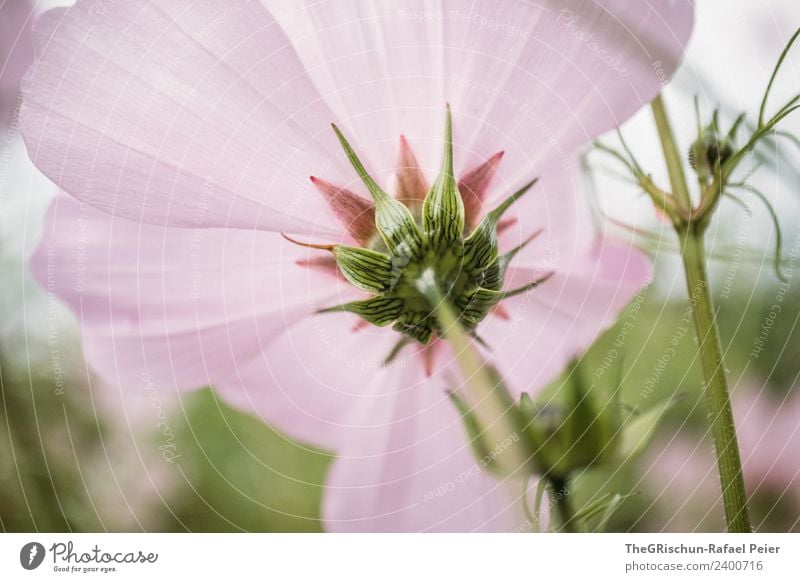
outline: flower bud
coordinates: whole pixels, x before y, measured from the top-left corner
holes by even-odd
[[[688,162],[697,175],[703,185],[708,182],[718,170],[734,153],[731,143],[733,135],[729,134],[723,137],[718,130],[718,112],[715,112],[710,123],[705,128],[699,127],[697,138],[690,147],[688,154]]]
[[[555,403],[550,398],[546,404],[538,404],[524,393],[520,401],[520,409],[526,421],[527,427],[526,433],[534,451],[534,457],[537,468],[543,475],[565,477],[575,472],[607,462],[615,456],[620,426],[619,413],[614,395],[609,396],[594,387],[587,389],[576,363],[570,367],[566,380],[560,387],[561,402]]]

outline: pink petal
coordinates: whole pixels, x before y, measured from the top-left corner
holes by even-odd
[[[396,186],[393,192],[395,197],[411,209],[418,208],[423,202],[429,190],[429,185],[416,157],[405,136],[401,135],[397,159],[395,176]]]
[[[348,419],[349,410],[358,405],[373,383],[384,377],[384,362],[398,338],[392,330],[369,327],[354,332],[358,319],[344,314],[322,314],[306,317],[287,330],[248,364],[217,380],[216,388],[224,398],[241,410],[251,413],[295,438],[337,452],[352,428]],[[419,365],[402,356],[395,362],[397,366]]]
[[[501,151],[495,154],[479,165],[469,171],[459,179],[458,187],[464,204],[465,212],[465,221],[468,227],[473,227],[479,222],[482,215],[483,203],[488,189],[505,153]]]
[[[33,60],[33,48],[30,36],[30,28],[33,12],[33,6],[29,0],[3,0],[0,4],[0,127],[8,122],[11,118],[17,105],[19,86],[25,71]]]
[[[377,531],[403,532],[414,531],[514,531],[524,523],[519,497],[523,494],[521,483],[503,481],[487,473],[473,455],[459,417],[445,393],[443,383],[425,380],[417,366],[390,370],[374,375],[358,405],[351,410],[348,418],[351,425],[330,471],[325,494],[323,512],[328,530],[342,532]]]
[[[651,267],[647,257],[633,247],[607,240],[600,242],[583,259],[556,266],[543,265],[541,269],[509,268],[506,288],[515,288],[536,280],[549,271],[554,274],[547,282],[530,292],[501,303],[510,318],[488,317],[477,331],[488,345],[487,356],[507,378],[513,390],[535,393],[552,381],[563,371],[569,361],[587,349],[601,333],[616,321],[619,313],[642,287],[650,281]]]
[[[500,251],[505,253],[527,241],[531,235],[538,233],[535,239],[525,246],[514,258],[513,266],[533,269],[550,264],[568,265],[575,260],[582,261],[595,245],[596,228],[592,221],[587,193],[583,183],[583,177],[578,170],[576,158],[567,169],[545,175],[520,199],[505,213],[504,220],[512,221],[511,225],[500,232],[498,238]],[[486,210],[491,210],[496,204],[486,205]]]
[[[310,74],[342,124],[348,128],[363,151],[369,151],[374,172],[382,177],[391,173],[397,135],[406,134],[427,174],[435,175],[440,160],[445,101],[454,110],[457,171],[459,175],[501,149],[507,151],[501,180],[495,186],[501,192],[567,160],[579,145],[620,124],[655,96],[677,67],[692,28],[693,10],[691,1],[654,2],[549,0],[536,3],[513,0],[440,1],[410,0],[399,4],[393,1],[325,0],[310,2],[275,0],[269,4],[295,45]]]
[[[261,2],[194,0],[119,2],[110,10],[100,10],[92,0],[79,0],[74,7],[49,11],[39,19],[34,31],[40,56],[29,74],[21,121],[31,157],[48,176],[70,194],[117,215],[156,224],[196,227],[224,226],[332,234],[341,231],[307,177],[313,172],[325,172],[325,177],[343,185],[354,177],[329,126],[336,118],[320,98],[286,36]]]
[[[62,194],[55,200],[48,214],[43,238],[32,259],[32,272],[47,290],[63,299],[77,316],[89,362],[106,380],[133,390],[149,383],[168,390],[197,388],[217,382],[259,357],[264,349],[290,325],[311,313],[319,304],[336,301],[339,282],[332,276],[294,265],[311,252],[285,242],[279,235],[254,231],[211,229],[175,229],[146,225],[114,217]]]
[[[800,427],[798,427],[798,414],[800,410],[800,395],[789,393],[782,400],[775,397],[766,388],[755,385],[733,392],[733,406],[742,458],[744,477],[749,491],[754,492],[763,487],[782,494],[789,492],[797,493],[800,482],[800,455],[797,448],[800,443]]]

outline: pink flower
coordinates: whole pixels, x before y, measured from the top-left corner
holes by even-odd
[[[757,507],[752,501],[760,494],[772,495],[768,499],[774,504],[776,496],[797,505],[800,501],[800,396],[790,394],[781,399],[771,395],[756,381],[750,377],[733,395],[733,407],[746,487],[751,500],[751,507]],[[688,437],[684,434],[677,434],[668,440],[664,439],[654,445],[646,461],[645,483],[657,502],[667,514],[666,529],[674,531],[704,530],[717,531],[725,525],[719,520],[722,512],[719,476],[709,437]],[[766,517],[773,521],[781,517],[771,510]],[[758,530],[764,529],[764,524],[755,524]]]
[[[709,442],[697,436],[679,433],[653,443],[642,463],[645,468],[642,479],[644,487],[652,495],[654,508],[662,514],[661,518],[654,520],[662,531],[720,531],[724,526],[721,517],[724,513],[722,508],[719,479],[714,457]],[[635,523],[635,529],[647,527],[648,523]]]
[[[385,224],[376,233],[373,198],[399,221],[410,215],[392,200],[407,202],[422,229],[420,201],[440,169],[445,103],[452,106],[454,171],[462,198],[445,198],[455,217],[464,217],[468,233],[490,209],[536,175],[543,178],[499,223],[499,248],[504,253],[541,233],[513,258],[502,287],[510,290],[553,274],[539,289],[500,302],[474,326],[485,351],[516,391],[534,392],[558,375],[568,360],[588,346],[651,275],[648,262],[637,250],[595,236],[572,157],[582,144],[621,123],[655,95],[677,66],[693,22],[690,2],[624,3],[487,1],[459,2],[320,1],[214,2],[209,0],[96,4],[79,0],[74,8],[49,12],[38,23],[39,60],[31,70],[21,123],[34,162],[67,193],[54,202],[33,266],[40,280],[73,307],[82,327],[88,360],[104,377],[133,389],[149,382],[166,391],[213,384],[222,397],[296,437],[338,454],[328,477],[322,513],[330,530],[455,531],[520,529],[520,489],[489,476],[473,457],[458,415],[444,393],[452,360],[430,327],[405,325],[403,334],[346,313],[315,314],[319,309],[369,297],[338,274],[328,251],[298,247],[275,233],[288,232],[294,239],[388,250],[399,258]],[[339,125],[375,179],[370,199],[331,129],[331,121]],[[388,366],[385,361],[399,340],[425,332],[435,336],[428,344],[410,339]],[[421,299],[414,295],[386,319],[400,322]],[[444,262],[445,246],[425,259]]]
[[[0,126],[6,124],[11,118],[16,107],[20,82],[27,68],[33,60],[33,49],[30,36],[30,25],[32,18],[32,8],[30,0],[1,0],[0,5]]]
[[[800,503],[800,395],[795,391],[781,399],[774,396],[756,383],[748,389],[735,394],[733,403],[740,448],[742,453],[743,471],[749,493],[768,490],[780,496],[793,496],[795,503]]]

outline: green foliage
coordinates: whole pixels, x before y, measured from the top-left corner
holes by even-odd
[[[331,458],[329,454],[295,442],[253,417],[233,410],[217,399],[211,390],[206,389],[186,396],[184,404],[185,412],[184,425],[177,430],[176,440],[182,452],[179,468],[183,480],[177,493],[168,500],[174,515],[168,528],[175,531],[208,531],[234,532],[239,531],[274,532],[287,531],[310,532],[321,531],[320,510],[324,477]]]

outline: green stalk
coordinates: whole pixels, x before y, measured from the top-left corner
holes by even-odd
[[[677,147],[673,133],[662,98],[659,94],[651,104],[653,114],[658,131],[673,193],[681,207],[688,211],[691,207],[691,199],[683,167],[681,155]]]
[[[720,340],[708,282],[704,241],[704,230],[707,222],[702,215],[698,220],[690,218],[687,224],[676,223],[675,227],[681,242],[681,251],[694,323],[705,382],[705,389],[719,472],[728,531],[739,533],[752,532],[742,472],[741,459],[736,435]],[[692,211],[691,202],[680,156],[663,102],[659,96],[652,104],[652,109],[664,153],[673,191],[680,204],[686,204],[685,210]]]
[[[578,531],[574,511],[569,497],[570,493],[568,489],[568,481],[566,478],[554,477],[550,477],[552,503],[557,511],[561,525],[560,530],[567,533],[577,533]],[[561,492],[561,498],[557,497]]]

